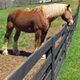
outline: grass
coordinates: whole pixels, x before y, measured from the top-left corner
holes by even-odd
[[[80,35],[80,26],[79,28],[80,22],[80,16],[79,17],[77,27],[75,31],[73,36],[72,41],[69,48],[68,49],[66,58],[63,64],[58,77],[58,80],[80,80],[80,44],[79,46],[80,42],[80,39],[79,41]],[[28,5],[26,6],[22,6],[10,8],[0,10],[0,48],[2,48],[3,40],[5,32],[6,26],[5,28],[6,24],[6,21],[8,13],[16,8],[20,8],[33,7],[33,8],[38,5]],[[31,42],[30,40],[28,44],[28,39],[29,37],[33,37],[35,35],[33,34],[29,34],[21,33],[21,35],[19,41],[19,45],[20,47],[24,47],[25,45],[28,46],[32,45],[34,42],[35,41]],[[77,2],[73,3],[72,0],[64,0],[62,3],[72,4],[71,5],[73,13],[74,14],[76,10],[77,4],[76,6]],[[57,26],[57,24],[59,24],[61,19],[60,18],[56,18],[58,19],[52,23],[52,26]],[[10,43],[10,48],[12,45],[12,40]],[[15,32],[14,30],[13,34]],[[78,14],[80,15],[80,13]]]
[[[79,27],[80,23],[80,12],[79,14],[78,21],[76,29],[73,36],[72,41],[69,48],[68,49],[66,58],[63,65],[62,66],[62,67],[59,74],[58,80],[80,80],[80,44],[79,46],[80,42],[79,38],[80,36],[80,25]]]
[[[80,22],[79,24],[80,20],[80,14],[79,12],[79,17],[77,27],[75,31],[73,36],[72,41],[69,48],[68,49],[66,58],[63,65],[62,66],[62,67],[59,74],[58,80],[80,80],[80,44],[79,46],[80,42],[79,38],[80,36],[80,26],[79,28]]]

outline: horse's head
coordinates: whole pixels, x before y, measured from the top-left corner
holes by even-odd
[[[69,4],[68,6],[67,4],[66,9],[63,15],[61,16],[63,20],[67,22],[68,25],[72,25],[74,21],[73,22],[73,18],[71,14],[72,12]]]

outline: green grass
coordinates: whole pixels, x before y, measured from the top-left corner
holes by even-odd
[[[80,12],[79,14],[78,21],[76,30],[75,31],[73,36],[72,41],[69,48],[68,49],[66,58],[61,68],[59,75],[58,80],[80,80]]]
[[[77,27],[75,31],[73,36],[72,41],[69,48],[68,49],[66,58],[61,68],[58,78],[58,80],[80,80],[80,25],[79,27],[80,23],[80,16],[79,17]],[[8,13],[13,10],[17,8],[20,8],[33,7],[33,8],[38,5],[26,5],[28,6],[24,6],[9,8],[1,10],[0,11],[0,48],[2,48],[4,35],[5,34],[6,26],[6,21]],[[33,44],[35,42],[33,41],[34,42],[29,41],[28,43],[28,38],[31,37],[35,36],[33,35],[35,34],[28,34],[22,33],[19,40],[19,46],[22,47],[29,46]],[[71,5],[73,13],[74,14],[76,10],[76,5],[77,7],[76,3],[73,3],[72,0],[64,0],[62,3],[72,4]],[[61,19],[60,18],[56,18],[58,19],[56,20],[52,23],[52,26],[56,26],[59,25]],[[11,40],[10,43],[10,47],[11,47],[13,42]],[[80,13],[78,14],[80,15]]]
[[[79,17],[77,27],[75,31],[73,36],[72,41],[69,48],[68,49],[66,58],[63,65],[62,66],[62,67],[59,74],[58,80],[80,80],[80,44],[79,46],[80,42],[79,38],[80,36],[80,25],[79,27],[80,23],[80,16]],[[80,15],[80,13],[78,14]]]

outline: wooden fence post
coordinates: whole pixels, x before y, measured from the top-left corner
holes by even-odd
[[[68,43],[67,39],[68,35],[67,24],[64,24],[65,28],[65,40],[64,45],[65,43],[64,54],[65,52],[64,59],[66,57],[66,53],[68,45]]]
[[[51,76],[51,80],[54,80],[55,68],[55,38],[52,38],[52,52],[51,50],[52,56],[52,63],[51,67],[52,69]]]

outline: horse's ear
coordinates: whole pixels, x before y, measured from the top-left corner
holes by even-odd
[[[71,13],[72,11],[70,7],[70,4],[67,5],[67,11],[68,9]]]
[[[67,9],[69,9],[70,5],[69,3],[67,6]]]

